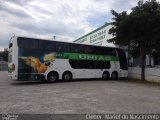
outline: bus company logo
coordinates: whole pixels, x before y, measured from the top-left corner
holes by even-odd
[[[79,58],[83,60],[91,60],[104,61],[111,61],[111,57],[105,56],[100,56],[96,55],[98,56],[92,55],[81,55],[83,54],[79,55]]]
[[[2,120],[18,120],[18,115],[12,114],[2,114]]]

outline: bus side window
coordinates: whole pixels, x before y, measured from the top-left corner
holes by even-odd
[[[34,39],[33,41],[33,39],[29,39],[30,45],[29,44],[28,48],[33,49],[38,49],[38,40]]]
[[[94,54],[100,54],[98,55],[102,54],[101,49],[100,47],[95,46],[94,50]]]
[[[109,48],[109,52],[111,56],[116,56],[116,52],[114,48]]]
[[[22,48],[29,48],[30,43],[28,39],[23,38],[19,37],[18,40],[18,46]]]
[[[85,64],[82,66],[82,67],[86,69],[95,69],[95,61],[92,61],[86,60],[81,62]]]
[[[19,47],[23,47],[23,40],[20,38],[18,38],[18,45]]]
[[[101,61],[101,69],[109,69],[111,66],[110,61]]]
[[[95,68],[98,69],[109,69],[111,66],[110,61],[96,61],[95,64]]]
[[[57,42],[56,45],[56,51],[59,52],[70,52],[70,44],[69,43]]]
[[[105,52],[103,52],[105,55],[116,56],[116,53],[114,48],[103,48],[104,50],[103,51]]]
[[[46,50],[51,50],[55,51],[55,42],[53,41],[40,40],[39,43],[39,49]]]
[[[94,54],[94,47],[93,46],[85,45],[84,46],[84,53],[87,54]]]
[[[71,44],[70,47],[71,52],[74,53],[83,53],[83,45],[77,44]]]
[[[23,38],[19,37],[18,40],[18,46],[22,48],[31,49],[38,49],[38,40],[29,38]]]
[[[97,61],[83,60],[69,60],[69,62],[72,68],[77,69],[109,69],[111,66],[110,61]]]
[[[9,43],[9,48],[10,48],[14,45],[12,43]]]

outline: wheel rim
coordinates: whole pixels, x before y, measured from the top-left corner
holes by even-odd
[[[104,73],[103,75],[103,79],[108,79],[108,74]]]
[[[70,78],[71,78],[69,74],[65,74],[64,77],[65,80],[70,80]]]
[[[52,74],[49,76],[49,80],[53,82],[56,81],[57,77],[57,75]]]

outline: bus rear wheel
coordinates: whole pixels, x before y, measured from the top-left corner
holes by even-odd
[[[51,72],[48,74],[47,81],[50,82],[54,82],[58,81],[59,77],[58,73],[56,72]]]
[[[108,80],[109,78],[109,73],[108,72],[104,72],[102,76],[103,81],[104,80]]]
[[[62,78],[64,81],[68,81],[72,79],[72,73],[70,72],[64,72],[62,76]]]
[[[117,80],[118,78],[118,74],[115,70],[111,75],[111,77],[112,79]]]

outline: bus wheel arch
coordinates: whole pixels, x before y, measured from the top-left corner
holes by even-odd
[[[118,79],[118,72],[117,71],[113,71],[111,75],[111,78],[114,79]]]
[[[58,72],[54,71],[52,71],[48,73],[47,77],[47,81],[50,82],[54,82],[58,81],[59,77],[59,76]]]
[[[72,76],[72,72],[68,71],[64,71],[62,75],[62,79],[65,81],[67,81],[72,80],[73,74]]]
[[[102,79],[104,80],[108,80],[110,76],[110,73],[108,71],[104,71],[102,75]]]

